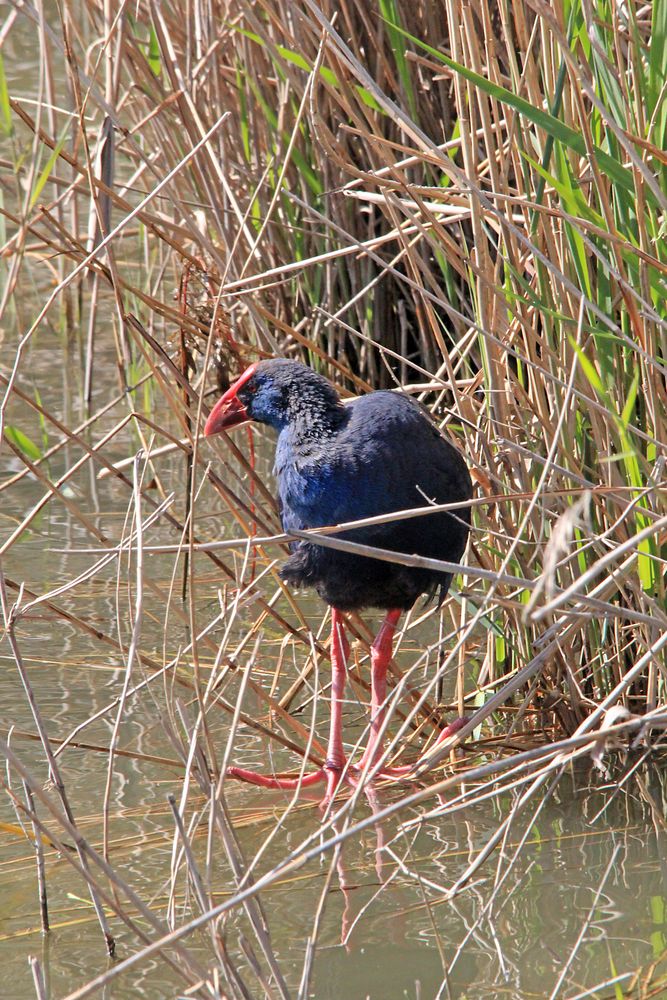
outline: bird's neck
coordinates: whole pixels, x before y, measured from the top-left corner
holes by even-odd
[[[316,395],[311,396],[306,392],[294,401],[294,405],[288,415],[289,419],[284,430],[293,447],[303,447],[330,439],[337,434],[347,417],[346,409],[340,400],[323,399]]]
[[[313,463],[316,465],[324,453],[328,452],[347,417],[346,409],[341,403],[337,409],[318,407],[301,407],[280,430],[277,445],[275,470],[279,474],[289,469],[302,475]]]

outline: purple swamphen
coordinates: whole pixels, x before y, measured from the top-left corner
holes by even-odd
[[[470,518],[471,478],[460,453],[445,439],[420,405],[405,395],[388,391],[375,391],[344,404],[330,381],[299,362],[281,358],[252,364],[216,403],[204,427],[207,436],[251,420],[269,425],[278,432],[275,466],[281,518],[285,532],[331,526],[436,504],[463,504],[457,509],[347,530],[337,537],[393,551],[458,562],[466,547]],[[369,742],[355,771],[374,766],[380,754],[387,671],[392,656],[393,638],[400,614],[424,593],[444,599],[452,579],[450,573],[401,565],[298,540],[290,544],[291,555],[281,570],[282,578],[296,587],[311,586],[332,609],[331,659],[332,663],[331,727],[325,767],[302,778],[279,778],[231,767],[228,775],[267,787],[290,788],[327,781],[326,803],[330,800],[347,765],[342,742],[342,707],[349,647],[345,636],[343,612],[375,607],[387,610],[386,617],[371,648],[371,721]]]

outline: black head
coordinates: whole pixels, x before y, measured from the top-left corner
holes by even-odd
[[[325,414],[338,421],[344,412],[344,408],[333,385],[325,378],[299,362],[286,359],[271,359],[251,365],[215,405],[207,421],[204,432],[206,436],[250,420],[261,422],[280,430],[292,422],[301,420],[320,419]]]

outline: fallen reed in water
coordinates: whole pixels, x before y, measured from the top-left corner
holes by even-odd
[[[44,792],[42,768],[26,767],[15,733],[4,745],[13,802],[89,885],[109,944],[108,911],[133,934],[130,957],[71,996],[79,996],[159,952],[194,995],[244,995],[260,988],[291,996],[262,911],[262,892],[314,858],[326,858],[333,879],[341,845],[397,813],[408,830],[418,808],[454,813],[512,792],[515,804],[447,893],[463,888],[513,828],[526,830],[558,774],[584,754],[597,761],[619,738],[649,750],[665,723],[665,418],[665,27],[660,7],[462,4],[318,5],[258,2],[193,9],[192,22],[165,5],[137,6],[127,16],[94,2],[63,5],[61,22],[38,8],[13,9],[2,31],[0,114],[5,167],[0,259],[6,350],[2,370],[3,509],[11,520],[0,548],[5,635],[45,751],[54,791]],[[342,799],[286,857],[263,864],[299,801],[275,808],[280,818],[250,862],[238,844],[239,817],[230,817],[224,766],[269,747],[282,770],[322,759],[328,678],[325,609],[286,589],[276,574],[285,551],[264,450],[243,433],[210,443],[197,436],[210,402],[248,362],[274,353],[297,357],[326,373],[348,393],[401,385],[425,403],[466,456],[477,484],[471,541],[455,594],[443,611],[415,608],[402,634],[387,717],[387,755],[413,761],[425,752],[433,770],[385,806]],[[161,756],[182,782],[180,795],[160,821],[174,842],[166,908],[146,906],[113,859],[111,832],[119,755],[130,752],[139,767]],[[74,633],[120,674],[107,700],[68,732],[52,733],[23,652],[43,617],[55,637]],[[98,843],[82,834],[59,767],[73,746],[107,755]],[[77,555],[53,581],[22,571],[23,547],[38,534],[43,518],[66,519]],[[123,733],[134,702],[152,709],[173,756],[127,751]],[[354,712],[367,703],[370,616],[352,621]],[[14,86],[11,46],[27,32],[39,41],[41,73],[35,83]],[[451,747],[428,753],[448,713],[468,713],[466,756],[450,759]],[[235,891],[217,903],[211,857],[225,856]],[[227,945],[224,915],[243,912],[248,930],[238,951]],[[315,919],[298,993],[307,996],[320,923]],[[90,613],[91,591],[105,594],[116,623]],[[206,959],[185,948],[201,927],[208,932]],[[34,359],[46,356],[65,373],[61,386]],[[31,791],[35,806],[16,792],[19,776]]]

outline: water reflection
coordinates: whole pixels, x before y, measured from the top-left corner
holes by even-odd
[[[645,768],[639,781],[653,786],[648,799],[635,788],[619,796],[614,789],[582,784],[583,773],[563,777],[537,821],[525,831],[521,822],[473,883],[452,899],[447,893],[495,830],[509,803],[442,823],[432,822],[414,828],[412,836],[384,829],[382,839],[387,856],[373,879],[366,856],[366,879],[352,884],[355,859],[369,851],[369,845],[345,844],[346,881],[338,906],[345,934],[344,949],[333,942],[333,930],[317,958],[314,996],[336,997],[336,983],[345,982],[355,996],[548,996],[573,958],[557,995],[569,996],[620,975],[626,987],[640,966],[665,960],[665,822],[652,826],[653,802],[662,800],[664,785],[653,767]],[[503,879],[515,847],[527,832],[524,846],[508,878]],[[364,913],[355,930],[350,915],[352,907]]]

